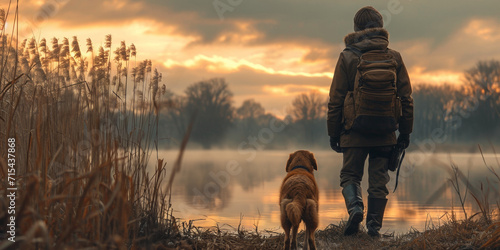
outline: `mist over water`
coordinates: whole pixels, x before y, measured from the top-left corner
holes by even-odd
[[[174,209],[174,216],[184,221],[193,220],[196,226],[211,227],[218,225],[224,229],[236,229],[240,222],[245,229],[253,231],[258,224],[258,230],[267,230],[282,232],[279,219],[279,190],[282,180],[285,176],[285,164],[291,151],[279,150],[249,152],[243,153],[236,150],[189,150],[185,152],[181,171],[174,180],[171,203]],[[460,204],[459,198],[450,181],[454,177],[450,166],[454,163],[465,176],[458,182],[463,196],[467,190],[481,194],[480,186],[490,187],[489,196],[490,204],[495,204],[499,185],[486,166],[480,153],[437,153],[430,155],[414,152],[408,152],[400,174],[398,187],[394,194],[395,173],[390,172],[391,180],[388,186],[390,193],[383,224],[382,232],[406,233],[413,228],[422,231],[427,227],[441,225],[454,213],[457,218],[464,218],[464,213]],[[312,150],[318,162],[318,171],[314,173],[319,187],[320,195],[319,201],[320,229],[332,223],[337,225],[341,220],[346,221],[348,217],[340,187],[340,170],[342,166],[342,155],[329,150]],[[167,160],[167,174],[169,174],[178,152],[173,150],[159,151],[159,157]],[[468,216],[480,211],[469,193],[464,207]],[[494,154],[484,154],[487,165],[500,172],[500,168]],[[368,182],[368,173],[365,166],[365,175],[362,182],[363,198],[366,205]],[[410,162],[418,158],[419,165]],[[465,181],[468,176],[469,188]]]

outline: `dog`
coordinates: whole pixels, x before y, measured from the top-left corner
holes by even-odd
[[[318,225],[318,202],[319,194],[317,185],[313,174],[313,170],[317,170],[317,163],[312,153],[305,150],[300,150],[291,154],[286,164],[286,170],[287,174],[282,183],[280,190],[280,214],[281,224],[285,232],[284,249],[297,249],[297,234],[300,222],[304,221],[306,228],[306,234],[304,244],[306,250],[308,245],[310,249],[316,249],[314,233]],[[292,230],[292,234],[290,239],[290,230]]]

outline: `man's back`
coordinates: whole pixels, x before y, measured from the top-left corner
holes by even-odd
[[[340,53],[331,88],[328,114],[328,132],[331,137],[340,136],[340,147],[366,147],[392,145],[396,144],[396,138],[395,133],[381,134],[365,134],[352,131],[345,131],[343,124],[344,116],[343,111],[344,101],[348,91],[354,89],[356,72],[359,61],[359,55],[349,48]],[[411,86],[408,74],[400,53],[394,50],[388,48],[389,40],[388,42],[389,33],[383,28],[371,28],[349,34],[343,39],[347,47],[351,47],[363,53],[368,51],[377,50],[385,50],[393,56],[397,64],[397,80],[396,87],[398,95],[401,99],[403,110],[399,123],[399,132],[408,134],[411,133],[413,121],[413,101],[411,98]]]
[[[390,180],[387,168],[393,145],[400,144],[403,149],[409,145],[409,135],[412,131],[413,121],[413,101],[411,97],[411,86],[407,71],[400,54],[394,50],[388,49],[389,40],[389,33],[383,27],[383,19],[381,14],[371,6],[360,8],[354,18],[354,26],[355,32],[347,35],[344,40],[347,49],[340,53],[330,91],[330,99],[328,105],[328,132],[332,149],[343,154],[343,165],[340,175],[340,183],[348,212],[349,218],[344,229],[344,235],[352,235],[358,233],[360,224],[364,215],[364,206],[362,198],[361,184],[366,159],[369,158],[368,172],[369,176],[368,199],[368,209],[366,213],[366,225],[368,234],[377,237],[380,230],[387,201],[386,197],[389,193],[386,185]],[[386,131],[382,129],[373,129],[369,126],[383,128],[382,120],[374,119],[362,126],[356,127],[352,124],[346,123],[351,121],[353,113],[356,120],[356,112],[364,105],[364,115],[370,116],[370,108],[375,113],[385,113],[379,109],[387,109],[385,95],[377,95],[375,88],[367,88],[374,85],[381,84],[379,91],[389,94],[392,87],[392,95],[400,98],[402,110],[400,118],[395,109],[393,120],[399,121],[399,130],[400,134],[397,140],[394,130],[396,125]],[[392,81],[382,74],[372,78],[364,76],[361,82],[360,72],[365,69],[364,64],[360,65],[360,60],[365,63],[365,55],[373,55],[377,50],[389,57],[388,69],[381,69],[395,73]],[[366,63],[378,68],[384,62],[374,55],[375,61]],[[383,83],[376,83],[365,80],[375,81],[379,79]],[[396,86],[385,86],[384,82],[390,84]],[[362,82],[368,86],[362,89]],[[368,103],[364,98],[371,98]],[[346,104],[346,95],[349,101]],[[365,105],[370,102],[374,105]]]

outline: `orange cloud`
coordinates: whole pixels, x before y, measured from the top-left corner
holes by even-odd
[[[283,85],[275,86],[265,85],[262,87],[263,91],[272,94],[284,96],[292,96],[300,94],[305,92],[316,91],[317,91],[322,94],[328,95],[329,93],[329,85],[328,87],[324,87],[312,85],[303,85],[285,84],[287,85]]]
[[[252,22],[238,21],[234,23],[235,31],[228,31],[222,32],[217,39],[216,43],[225,43],[234,45],[243,44],[247,44],[262,38],[266,35],[257,30]]]
[[[497,45],[500,41],[500,22],[494,19],[488,18],[476,18],[468,21],[459,29],[454,32],[445,40],[438,43],[433,39],[426,39],[422,38],[394,43],[392,47],[400,51],[408,69],[412,83],[420,83],[441,84],[445,83],[454,84],[463,84],[463,72],[474,66],[478,61],[496,59],[500,59],[500,49]]]
[[[430,71],[426,71],[425,67],[416,66],[408,70],[412,83],[420,83],[441,84],[445,83],[450,84],[462,84],[462,78],[463,74],[459,72],[443,70]]]
[[[469,24],[465,27],[464,32],[465,33],[472,36],[477,37],[483,40],[490,42],[496,42],[500,41],[500,35],[499,30],[500,24],[496,20],[490,19],[476,19],[469,22]]]
[[[133,5],[137,5],[137,7],[142,6],[142,4],[140,3],[132,3],[126,0],[113,0],[109,1],[103,1],[103,6],[108,8],[109,9],[121,10],[122,9],[127,6],[131,7],[132,4]],[[132,6],[133,7],[135,6]]]
[[[170,68],[174,66],[194,67],[198,66],[202,64],[208,64],[207,68],[212,71],[217,72],[223,73],[232,72],[236,71],[243,67],[247,67],[257,71],[273,75],[299,76],[308,77],[320,77],[331,78],[333,73],[329,72],[315,73],[296,71],[286,70],[277,70],[273,68],[260,64],[252,62],[246,59],[241,59],[231,58],[215,55],[211,56],[207,56],[202,54],[198,54],[192,58],[182,61],[178,61],[170,59],[167,59],[163,64],[166,68]]]

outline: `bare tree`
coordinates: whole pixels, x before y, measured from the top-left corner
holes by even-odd
[[[489,106],[495,110],[496,116],[500,115],[500,109],[498,109],[500,102],[499,98],[500,96],[500,61],[492,60],[490,61],[479,61],[476,66],[466,71],[465,74],[466,85],[471,88],[473,94],[475,94],[483,100],[488,99]]]
[[[487,140],[494,138],[500,134],[500,129],[497,128],[500,121],[500,111],[499,107],[500,103],[500,62],[495,60],[491,61],[480,61],[473,67],[465,72],[465,84],[463,92],[464,96],[463,100],[459,103],[460,109],[466,111],[463,117],[463,125],[458,132],[462,132],[463,136],[470,135],[466,139],[470,139],[474,141],[481,140]]]
[[[197,114],[195,125],[192,132],[192,140],[200,143],[205,148],[209,148],[214,144],[220,141],[223,137],[231,123],[233,118],[232,93],[229,89],[225,79],[221,78],[215,78],[192,84],[185,90],[186,98],[186,103],[185,110],[189,115],[195,113]]]
[[[235,116],[236,116],[234,121],[235,129],[231,130],[231,139],[239,143],[240,142],[246,140],[249,136],[253,136],[257,135],[262,128],[268,127],[270,123],[273,119],[277,119],[273,114],[267,113],[261,104],[252,99],[249,99],[244,101],[240,107],[236,109]]]
[[[319,139],[325,137],[326,125],[327,101],[328,101],[327,97],[322,95],[317,91],[313,91],[306,94],[300,94],[293,100],[291,109],[289,112],[294,121],[295,128],[297,129],[296,134],[300,144],[304,143],[313,145],[316,144]]]
[[[293,100],[292,104],[292,108],[290,114],[295,121],[310,121],[323,119],[326,117],[327,103],[327,98],[319,93],[319,91],[312,91],[307,94],[304,93],[299,95]]]
[[[241,119],[252,118],[256,119],[260,116],[264,115],[265,111],[261,104],[257,102],[253,99],[249,99],[244,101],[240,107],[236,110],[237,118]]]

